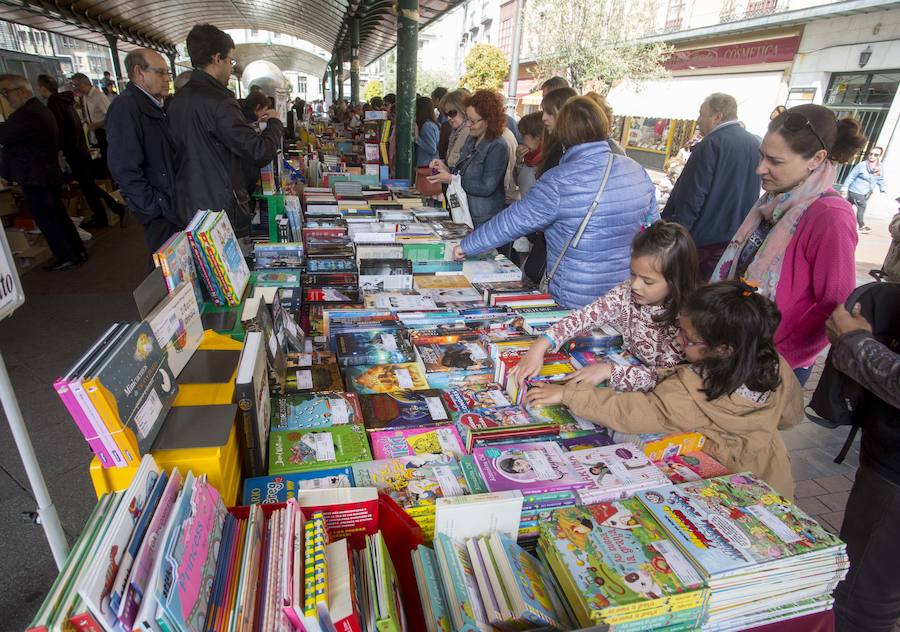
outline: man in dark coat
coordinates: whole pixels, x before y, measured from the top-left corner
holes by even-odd
[[[0,158],[0,176],[11,182],[19,184],[30,212],[56,258],[46,269],[56,271],[71,269],[86,259],[86,252],[76,229],[64,208],[61,197],[62,176],[59,164],[59,140],[56,122],[52,113],[35,96],[27,79],[19,75],[3,74],[0,78],[0,95],[7,99],[14,111],[5,123],[0,123],[0,144],[2,151]]]
[[[50,75],[40,74],[37,79],[39,95],[46,100],[47,106],[55,117],[58,129],[61,149],[76,181],[92,213],[90,220],[82,223],[81,228],[88,228],[108,226],[108,219],[103,203],[120,218],[120,225],[124,226],[125,208],[108,193],[96,184],[92,167],[92,161],[81,120],[76,111],[74,94],[70,91],[58,92],[58,81]]]
[[[245,162],[258,169],[274,159],[282,142],[284,127],[275,110],[269,109],[262,112],[258,120],[267,122],[265,130],[258,132],[246,122],[238,102],[227,86],[233,64],[234,43],[231,37],[211,24],[194,25],[187,38],[187,47],[194,69],[190,80],[172,99],[168,109],[175,146],[176,183],[178,200],[177,209],[182,222],[187,223],[200,210],[226,211],[237,237],[248,237],[252,210],[246,184]]]
[[[175,208],[175,182],[172,141],[163,101],[167,94],[170,74],[166,62],[159,53],[148,49],[139,49],[129,53],[125,60],[126,70],[130,80],[122,94],[113,101],[107,113],[106,124],[109,143],[109,169],[129,207],[143,225],[146,243],[152,255],[172,235],[184,226],[179,220]]]
[[[700,260],[700,276],[703,281],[708,281],[727,245],[760,195],[760,178],[755,171],[759,161],[759,139],[745,130],[737,117],[737,103],[731,95],[715,93],[706,98],[701,106],[697,124],[703,138],[694,148],[670,195],[662,214],[663,219],[680,223],[689,230],[697,247]]]

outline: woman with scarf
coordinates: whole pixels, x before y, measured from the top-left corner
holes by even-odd
[[[744,277],[758,284],[761,293],[776,302],[783,316],[775,337],[776,348],[789,363],[801,384],[806,382],[816,357],[828,345],[824,324],[836,306],[843,303],[856,284],[855,249],[858,240],[855,217],[850,204],[835,191],[836,164],[851,159],[866,142],[858,121],[851,118],[837,119],[834,113],[823,106],[808,104],[788,109],[772,120],[760,148],[760,162],[756,171],[761,177],[764,194],[752,208],[726,249],[713,274],[712,281]]]

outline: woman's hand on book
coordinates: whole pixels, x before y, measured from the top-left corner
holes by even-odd
[[[530,406],[548,406],[563,403],[564,386],[560,385],[545,383],[537,383],[529,388],[525,396],[525,402]]]
[[[550,348],[550,343],[545,337],[540,336],[516,365],[512,370],[511,374],[518,384],[519,388],[523,388],[526,380],[535,376],[540,372],[543,365],[545,352]]]
[[[611,377],[612,365],[604,362],[598,362],[598,363],[584,367],[575,372],[568,381],[574,384],[579,384],[583,383],[595,386],[606,381]]]

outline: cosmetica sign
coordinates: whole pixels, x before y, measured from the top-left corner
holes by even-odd
[[[790,62],[798,51],[801,36],[788,37],[719,46],[676,51],[664,65],[669,71],[773,63]]]

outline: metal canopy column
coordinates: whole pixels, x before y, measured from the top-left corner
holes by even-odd
[[[517,93],[518,75],[519,67],[522,18],[522,8],[523,0],[517,0],[514,26],[512,55],[508,85],[508,94],[506,110],[508,114],[514,117],[516,116]]]
[[[113,65],[113,72],[116,78],[117,84],[116,88],[119,93],[124,86],[125,80],[122,72],[117,45],[118,41],[116,37],[111,35],[106,35],[106,38],[109,44]]]
[[[397,141],[395,172],[397,178],[408,179],[412,182],[414,174],[413,163],[413,151],[415,112],[418,36],[419,6],[418,0],[398,0],[397,65],[397,94],[396,101]]]
[[[360,70],[359,51],[360,29],[360,18],[358,14],[351,17],[350,28],[350,71],[351,93],[351,104],[357,104],[360,100],[359,88]]]
[[[173,53],[168,55],[168,58],[170,63],[170,67],[171,75],[173,79],[177,77],[176,58],[176,54]]]
[[[336,73],[334,65],[329,65],[329,76],[331,92],[331,101],[334,102],[337,98],[337,94],[335,85],[336,79]]]
[[[343,52],[339,49],[336,54],[337,64],[337,100],[343,100],[344,96],[343,90],[344,86]]]

